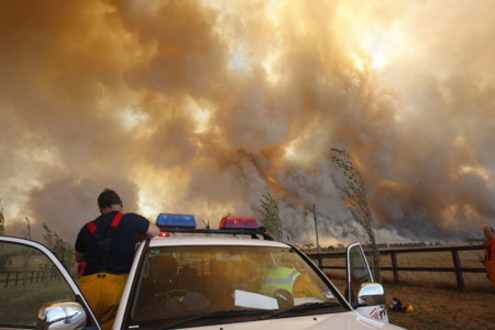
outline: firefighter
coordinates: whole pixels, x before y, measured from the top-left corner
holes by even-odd
[[[485,248],[484,260],[484,264],[487,273],[487,277],[491,280],[495,289],[495,237],[494,239],[495,230],[489,226],[484,226],[484,234],[487,241]]]
[[[118,194],[110,189],[106,189],[98,196],[98,205],[101,215],[93,221],[89,222],[82,227],[75,242],[76,260],[80,265],[84,265],[84,269],[80,269],[82,275],[78,283],[81,290],[99,321],[103,329],[111,329],[128,275],[132,265],[135,247],[140,238],[157,236],[161,232],[156,225],[150,223],[146,218],[134,213],[122,214],[123,204]]]
[[[265,275],[260,291],[260,293],[268,296],[277,297],[281,291],[290,294],[290,298],[286,297],[282,297],[282,300],[290,300],[293,305],[292,298],[313,297],[324,299],[322,294],[313,283],[307,274],[302,273],[296,268],[287,264],[270,268]],[[286,305],[281,307],[290,307]]]

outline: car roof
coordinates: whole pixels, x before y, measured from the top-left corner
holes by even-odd
[[[193,235],[188,235],[185,234],[181,235],[174,235],[166,237],[158,236],[150,240],[150,247],[173,246],[242,246],[265,247],[290,248],[290,245],[280,242],[258,239],[249,239],[233,237],[220,237],[218,236],[212,237]]]

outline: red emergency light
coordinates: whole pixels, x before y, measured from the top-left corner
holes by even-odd
[[[233,230],[240,229],[238,230],[247,229],[258,229],[258,226],[256,221],[255,218],[249,217],[240,217],[226,216],[228,217],[223,217],[220,222],[219,229],[229,230]]]

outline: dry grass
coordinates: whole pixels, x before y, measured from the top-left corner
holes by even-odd
[[[408,303],[414,306],[414,312],[408,313],[389,312],[389,322],[408,329],[495,329],[495,316],[494,312],[495,302],[495,291],[490,287],[488,291],[477,291],[461,293],[455,290],[449,289],[423,287],[403,285],[399,287],[392,284],[385,284],[385,289],[388,307],[392,302],[394,297],[397,297],[403,304]]]
[[[34,326],[36,323],[36,317],[39,310],[42,305],[47,302],[62,299],[68,299],[74,301],[75,298],[65,281],[60,279],[57,281],[48,281],[36,283],[29,283],[25,285],[20,284],[19,286],[0,287],[0,295],[3,299],[0,299],[0,318],[5,324],[21,326],[30,324]]]
[[[462,293],[458,291],[455,273],[409,272],[399,272],[401,284],[398,286],[394,284],[392,272],[384,270],[382,277],[387,299],[387,306],[391,305],[395,296],[404,304],[412,304],[415,312],[407,313],[389,312],[390,322],[408,329],[495,329],[495,290],[484,273],[463,273],[466,291]],[[450,252],[440,252],[436,253],[410,253],[398,255],[398,265],[406,267],[453,267],[452,256]],[[460,253],[462,267],[478,268],[482,266],[479,261],[480,251],[465,251]],[[345,285],[344,271],[326,272],[342,292]],[[324,260],[326,265],[344,265],[345,261],[341,259]],[[386,257],[381,260],[381,266],[391,266],[391,259]]]

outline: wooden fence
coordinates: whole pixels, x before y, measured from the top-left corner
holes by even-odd
[[[390,255],[392,267],[384,266],[380,267],[381,271],[389,271],[393,272],[394,282],[400,284],[400,271],[417,272],[440,272],[455,273],[458,288],[461,293],[465,291],[464,273],[484,273],[485,269],[481,267],[462,267],[459,255],[459,251],[484,251],[484,246],[463,246],[441,247],[421,247],[407,248],[385,249],[380,250],[381,259]],[[452,259],[452,267],[426,267],[422,266],[408,267],[401,267],[398,262],[396,255],[408,253],[435,253],[442,252],[446,253],[450,252]],[[341,252],[309,253],[307,255],[314,259],[322,270],[328,269],[341,270],[345,270],[347,266],[331,266],[323,265],[323,260],[327,258],[345,258],[347,252]]]
[[[24,286],[28,284],[45,282],[54,280],[58,278],[58,273],[53,271],[42,271],[38,270],[26,271],[11,271],[7,270],[7,271],[0,272],[0,287],[8,288],[9,287]]]

